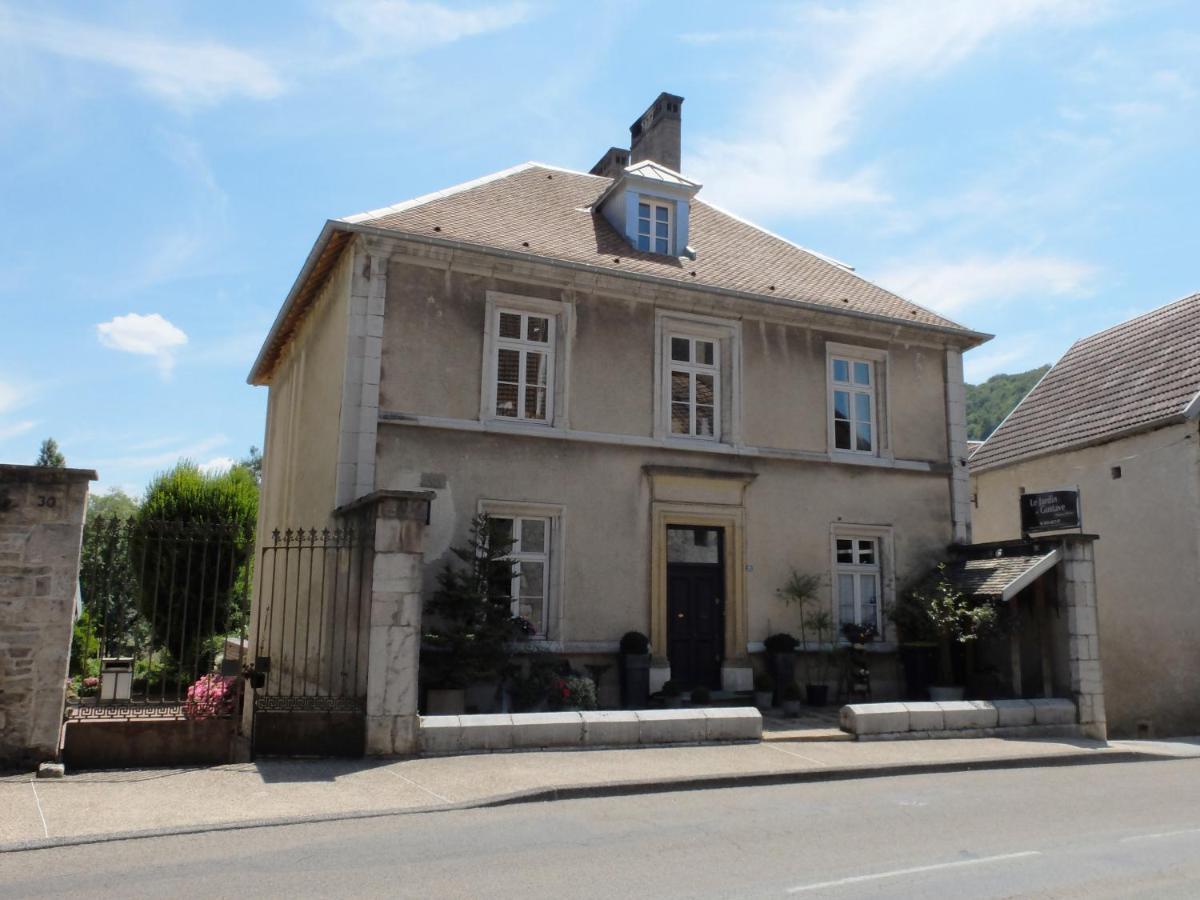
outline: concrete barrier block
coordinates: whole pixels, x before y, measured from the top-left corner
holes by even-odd
[[[511,749],[513,745],[513,728],[512,717],[506,714],[493,714],[489,715],[464,715],[459,717],[460,727],[460,746],[463,751],[501,750]]]
[[[512,724],[511,732],[513,748],[560,748],[581,746],[584,738],[584,726],[581,712],[555,712],[553,713],[533,713],[515,714],[511,716]]]
[[[1071,700],[1063,698],[1050,698],[1048,699],[1034,699],[1029,701],[1034,708],[1035,716],[1035,723],[1039,725],[1067,725],[1076,723],[1076,709],[1074,704]]]
[[[996,709],[989,701],[949,701],[937,703],[943,711],[944,729],[950,730],[997,728],[998,716]]]
[[[702,709],[706,719],[706,741],[754,741],[761,740],[762,730],[762,715],[757,709],[750,707]]]
[[[420,721],[420,750],[425,753],[456,753],[461,751],[460,737],[461,733],[460,716],[423,716]]]
[[[1023,727],[1035,724],[1035,713],[1034,708],[1028,700],[1018,699],[1010,699],[1008,700],[998,700],[991,702],[997,712],[998,719],[997,723],[999,727]]]
[[[698,743],[707,740],[707,718],[702,711],[683,709],[663,709],[636,711],[639,722],[639,742],[644,745],[649,744],[682,743]]]
[[[636,713],[632,711],[587,711],[582,713],[583,727],[583,742],[585,746],[635,746],[640,742],[639,721]]]
[[[941,731],[945,727],[942,709],[936,702],[909,702],[904,704],[907,708],[909,713],[909,728],[913,731]]]
[[[839,719],[842,729],[856,735],[881,734],[909,731],[909,711],[904,703],[868,703],[843,706],[839,714]]]

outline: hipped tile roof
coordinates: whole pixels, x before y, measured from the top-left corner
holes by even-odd
[[[1076,342],[970,458],[972,471],[999,467],[1044,454],[1103,442],[1127,433],[1180,421],[1200,390],[1200,294],[1195,294]]]
[[[592,206],[613,180],[531,163],[425,199],[343,219],[347,223],[409,234],[448,239],[542,257],[715,288],[790,300],[960,332],[979,343],[981,337],[954,322],[871,283],[844,267],[697,199],[692,201],[688,243],[697,250],[696,260],[638,252]]]

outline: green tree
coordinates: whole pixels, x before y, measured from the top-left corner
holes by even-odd
[[[456,560],[449,561],[438,577],[438,588],[426,604],[428,626],[423,635],[421,669],[433,687],[458,688],[503,674],[508,660],[507,644],[513,637],[513,619],[508,588],[513,577],[514,563],[507,558],[511,550],[511,539],[495,520],[481,514],[472,521],[469,542],[464,546],[451,548]]]
[[[935,577],[923,587],[916,589],[906,598],[898,617],[898,623],[903,631],[932,636],[937,642],[939,650],[939,684],[945,686],[954,684],[952,644],[969,645],[996,629],[998,620],[997,608],[990,602],[976,600],[964,594],[948,577],[945,564],[939,564]]]
[[[114,488],[106,493],[89,495],[86,517],[86,521],[89,525],[98,518],[128,520],[135,514],[138,508],[138,500],[130,496],[120,488]]]
[[[45,467],[64,468],[66,464],[65,456],[61,452],[56,441],[53,437],[48,437],[42,442],[35,465]]]
[[[1000,374],[993,376],[981,385],[966,385],[968,438],[972,440],[985,440],[1047,372],[1051,366],[1045,365],[1034,369],[1016,374]]]
[[[257,513],[258,487],[251,473],[238,465],[223,473],[205,474],[194,462],[184,461],[152,480],[129,535],[129,551],[139,588],[139,604],[143,619],[151,624],[156,641],[176,659],[182,669],[205,663],[205,646],[211,637],[233,630],[245,605],[244,585],[248,583]]]
[[[238,461],[237,465],[241,466],[251,472],[255,480],[256,484],[261,485],[262,479],[262,455],[260,449],[253,444],[249,449],[247,456]]]

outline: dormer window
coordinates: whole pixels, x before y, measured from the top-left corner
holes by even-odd
[[[638,206],[637,245],[638,250],[663,254],[671,254],[671,208],[667,204],[645,200],[640,200]]]

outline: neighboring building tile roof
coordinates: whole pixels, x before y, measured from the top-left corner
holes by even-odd
[[[956,331],[980,338],[960,325],[870,283],[845,267],[696,199],[692,201],[688,242],[698,253],[695,260],[638,252],[592,207],[613,179],[529,163],[456,188],[395,206],[345,218],[342,222],[404,233],[448,239],[542,257],[710,287],[796,301]]]
[[[1103,443],[1123,434],[1180,421],[1197,412],[1196,398],[1200,391],[1200,294],[1193,295],[1076,342],[969,459],[972,470],[983,470],[1074,447]]]

